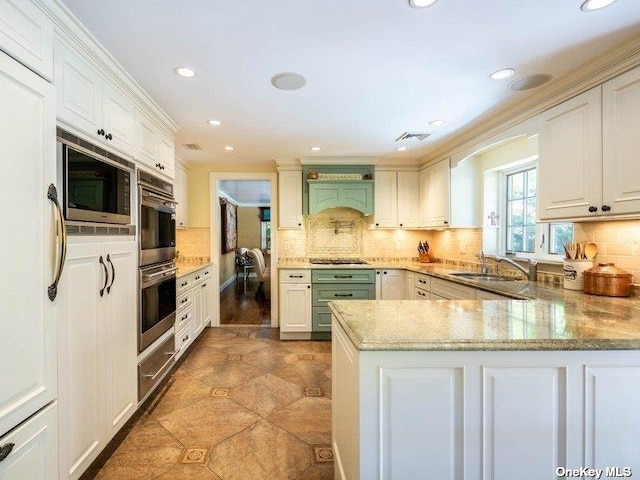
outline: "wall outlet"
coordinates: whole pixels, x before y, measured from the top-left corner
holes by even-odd
[[[458,245],[459,253],[462,254],[466,254],[466,240],[459,240]]]

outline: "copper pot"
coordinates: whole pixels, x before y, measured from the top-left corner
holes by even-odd
[[[618,268],[612,263],[599,263],[598,266],[589,269],[584,272],[584,293],[606,296],[625,297],[631,295],[632,274]]]

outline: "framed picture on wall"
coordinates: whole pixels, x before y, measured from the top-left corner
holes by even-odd
[[[221,214],[221,237],[222,254],[227,253],[234,252],[237,246],[237,206],[227,201],[226,199],[220,198]]]

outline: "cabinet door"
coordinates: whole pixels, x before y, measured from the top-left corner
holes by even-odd
[[[102,117],[102,80],[96,71],[60,40],[56,40],[54,55],[54,83],[56,87],[57,99],[57,115],[60,120],[70,126],[83,131],[92,137],[99,138],[97,133]]]
[[[278,224],[279,228],[296,229],[302,228],[302,171],[282,171],[278,173]]]
[[[175,144],[173,139],[167,135],[162,135],[159,144],[159,173],[171,179],[175,179]]]
[[[428,227],[430,220],[429,198],[430,180],[430,170],[427,168],[420,171],[419,175],[420,193],[420,227]]]
[[[103,86],[103,109],[102,128],[107,136],[106,143],[129,155],[133,156],[134,150],[134,121],[135,117],[134,108],[132,102],[116,89],[105,82]]]
[[[280,325],[281,331],[288,332],[310,332],[312,329],[312,313],[311,284],[281,284],[280,289]]]
[[[602,192],[602,146],[601,89],[596,87],[543,113],[540,137],[540,147],[538,171],[538,212],[540,220],[584,217],[598,215],[600,211]]]
[[[397,201],[397,180],[395,171],[376,171],[375,176],[375,218],[374,223],[375,227],[388,228],[397,228],[398,206]]]
[[[395,269],[382,269],[376,271],[376,299],[381,300],[401,300],[405,299],[405,290],[406,286],[405,281],[404,271]]]
[[[212,281],[206,280],[202,284],[194,287],[201,290],[202,294],[202,311],[201,319],[198,326],[195,330],[195,336],[199,335],[210,322],[211,321],[212,309],[213,294]]]
[[[412,228],[419,227],[420,223],[420,178],[416,172],[397,172],[397,217],[398,226],[402,228]]]
[[[53,64],[53,25],[51,21],[34,3],[28,0],[0,0],[0,50],[9,52],[12,56],[31,69],[39,73],[48,80],[52,80]]]
[[[442,227],[449,225],[450,209],[450,174],[449,159],[445,159],[428,168],[429,172],[428,189],[427,201],[428,221],[429,226]]]
[[[174,186],[174,194],[177,202],[176,211],[176,228],[188,228],[188,178],[186,169],[181,163],[176,163],[175,179]]]
[[[154,171],[158,171],[159,157],[159,149],[160,139],[159,132],[155,123],[140,111],[136,109],[135,142],[135,158],[143,163]]]
[[[137,406],[137,309],[137,282],[137,244],[132,240],[121,242],[110,242],[105,245],[104,251],[110,276],[109,283],[105,296],[106,318],[105,326],[106,354],[106,413],[107,436],[109,440],[119,430],[135,411]]]
[[[612,208],[603,214],[632,214],[640,212],[640,136],[637,131],[640,123],[640,67],[603,84],[603,199],[601,209]]]
[[[56,397],[56,307],[58,300],[51,302],[47,295],[47,287],[52,281],[55,250],[55,230],[54,209],[47,197],[48,186],[55,181],[55,105],[53,86],[0,51],[0,144],[3,161],[3,172],[0,178],[0,202],[3,206],[2,220],[6,227],[2,242],[4,254],[0,282],[0,365],[6,366],[0,376],[0,435],[6,433]]]
[[[58,358],[59,382],[59,393],[58,398],[60,417],[60,478],[77,478],[91,463],[106,444],[105,399],[105,317],[104,298],[109,277],[108,266],[99,262],[101,256],[105,262],[102,243],[96,242],[70,243],[60,291],[61,311],[58,334],[60,345],[60,354]]]
[[[201,285],[196,285],[193,289],[193,321],[194,339],[203,328],[204,322],[204,293],[205,295],[204,289],[201,288]]]

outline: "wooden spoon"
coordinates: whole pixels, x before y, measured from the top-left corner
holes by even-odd
[[[590,242],[585,245],[584,252],[585,255],[587,260],[593,260],[598,252],[598,248],[596,243]]]

